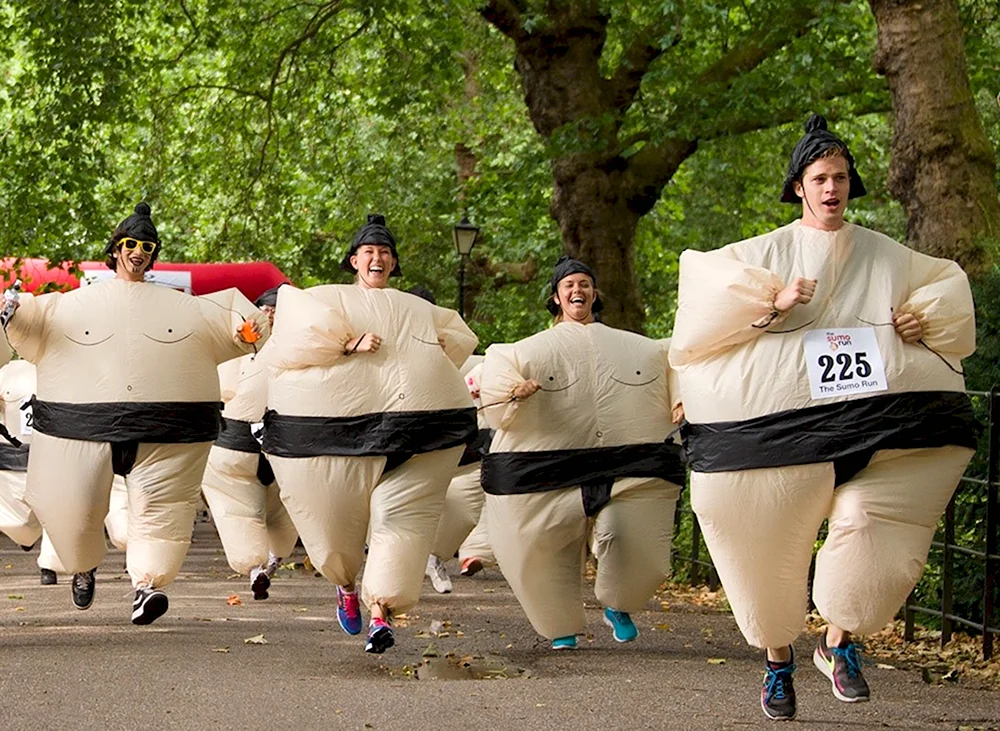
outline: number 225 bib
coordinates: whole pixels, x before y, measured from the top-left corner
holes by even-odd
[[[813,400],[830,398],[839,396],[889,390],[884,365],[873,327],[813,330],[806,333],[803,338],[808,376]]]

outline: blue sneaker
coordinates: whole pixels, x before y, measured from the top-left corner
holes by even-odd
[[[552,640],[551,648],[554,650],[573,650],[577,648],[577,642],[575,634],[558,638]]]
[[[624,643],[632,641],[636,639],[639,633],[628,613],[616,611],[610,608],[605,608],[604,613],[604,623],[613,629],[613,636],[615,640],[620,643]]]
[[[394,645],[394,636],[392,628],[388,622],[379,618],[373,618],[370,623],[365,649],[365,652],[375,654],[381,654]]]
[[[347,634],[356,635],[361,632],[363,625],[359,601],[357,592],[346,593],[340,586],[337,586],[337,594],[338,604],[337,613],[338,621],[341,627]]]
[[[796,714],[796,699],[793,681],[793,674],[796,668],[793,660],[781,665],[768,662],[765,654],[765,671],[761,691],[761,707],[766,717],[773,720],[793,720]]]

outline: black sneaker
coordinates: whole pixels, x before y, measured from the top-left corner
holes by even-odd
[[[95,591],[95,578],[96,568],[86,572],[77,573],[73,575],[71,590],[72,590],[72,600],[75,607],[80,610],[86,610],[92,605]]]
[[[796,714],[796,701],[793,680],[793,674],[796,668],[793,659],[783,665],[767,661],[765,654],[765,672],[761,692],[761,707],[765,715],[771,720],[793,720]]]
[[[861,660],[856,644],[847,641],[836,647],[830,648],[826,646],[826,636],[825,631],[821,636],[813,656],[814,665],[831,681],[832,691],[837,699],[844,702],[863,702],[870,699],[870,689],[862,673]]]
[[[56,585],[58,582],[58,578],[55,571],[43,568],[40,571],[40,585]]]
[[[161,591],[151,588],[139,588],[136,592],[131,620],[134,625],[148,625],[166,613],[169,605],[167,595]]]
[[[270,579],[265,571],[261,569],[256,569],[251,582],[251,588],[254,600],[266,600],[269,596],[268,590],[271,584]]]

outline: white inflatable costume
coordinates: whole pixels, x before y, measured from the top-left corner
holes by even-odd
[[[685,477],[677,446],[664,441],[672,431],[667,344],[598,323],[561,322],[550,329],[513,344],[489,346],[482,376],[481,397],[495,434],[482,468],[488,530],[496,559],[536,632],[552,640],[581,633],[585,624],[581,590],[583,565],[588,537],[598,564],[595,592],[601,604],[621,612],[640,611],[669,571],[675,504]],[[542,389],[524,401],[512,401],[513,389],[530,378],[538,382]]]
[[[485,411],[480,408],[477,418],[479,432],[475,442],[468,444],[447,490],[443,511],[432,547],[432,553],[442,561],[446,561],[457,553],[461,564],[468,559],[477,558],[484,564],[491,564],[495,562],[488,538],[488,533],[482,513],[485,500],[480,478],[481,459],[488,452],[492,434]],[[471,393],[478,394],[480,390],[483,356],[471,356],[463,365],[461,372]],[[481,399],[473,398],[477,408],[481,406]]]
[[[475,410],[458,368],[474,350],[478,340],[456,313],[395,289],[366,289],[353,285],[326,285],[303,291],[285,285],[279,290],[274,335],[266,353],[271,375],[263,446],[281,488],[281,496],[314,566],[339,587],[352,585],[364,559],[364,545],[370,522],[370,541],[361,599],[399,613],[417,602],[425,567],[449,482],[466,443],[476,434]],[[383,340],[378,352],[345,354],[346,343],[366,332],[376,332]]]
[[[269,556],[284,557],[291,555],[297,539],[295,528],[280,501],[279,489],[268,461],[261,452],[260,444],[251,432],[251,425],[262,421],[267,403],[267,374],[263,359],[270,345],[265,345],[260,355],[248,355],[220,367],[223,397],[227,404],[223,412],[223,427],[210,453],[202,488],[224,547],[230,567],[239,574],[248,574],[254,569],[268,564]],[[235,370],[231,380],[226,377],[229,370]]]
[[[973,303],[966,276],[955,263],[919,254],[875,232],[850,224],[830,233],[795,222],[771,233],[710,252],[685,251],[681,256],[678,310],[669,358],[679,375],[687,419],[693,505],[740,628],[751,645],[774,648],[788,646],[804,626],[809,565],[821,521],[829,517],[829,534],[817,557],[813,599],[823,617],[836,626],[860,635],[880,629],[895,614],[922,572],[935,527],[972,455],[975,426],[959,363],[976,348]],[[817,280],[814,298],[781,316],[774,308],[775,295],[798,276]],[[892,313],[912,313],[923,323],[923,342],[905,345],[891,323]]]
[[[0,369],[0,398],[3,402],[0,415],[10,441],[0,441],[0,530],[24,546],[31,546],[42,536],[38,566],[59,573],[67,573],[58,558],[47,534],[43,533],[41,525],[24,499],[27,477],[28,453],[33,433],[31,399],[36,389],[36,368],[26,360],[16,360]],[[125,550],[127,538],[127,496],[123,479],[116,476],[112,487],[110,508],[104,524],[112,543],[121,550]],[[18,442],[21,446],[14,445],[12,441]]]
[[[197,298],[157,285],[113,279],[64,294],[22,295],[20,307],[7,326],[8,338],[19,354],[37,365],[38,395],[33,401],[34,434],[30,453],[26,499],[47,531],[64,566],[72,573],[89,571],[100,563],[105,553],[103,522],[108,512],[113,473],[125,475],[129,499],[127,565],[134,584],[161,587],[173,581],[188,550],[205,461],[220,424],[218,365],[252,349],[235,334],[245,318],[254,318],[265,335],[267,319],[235,289]]]

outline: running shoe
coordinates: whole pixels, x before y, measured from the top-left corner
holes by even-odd
[[[337,586],[337,591],[338,607],[337,612],[338,622],[343,630],[348,634],[352,635],[356,635],[360,633],[363,625],[359,600],[357,591],[348,593],[339,586]]]
[[[169,605],[167,595],[162,591],[149,587],[141,587],[136,590],[131,620],[134,625],[148,625],[166,613]]]
[[[428,558],[425,574],[431,581],[433,587],[437,593],[445,594],[451,592],[453,587],[445,565],[436,555],[430,554]]]
[[[95,580],[96,567],[86,572],[77,573],[73,575],[72,584],[72,600],[75,607],[80,610],[86,610],[92,605],[94,598],[96,581]]]
[[[827,647],[825,631],[820,638],[813,656],[814,665],[831,681],[832,691],[837,699],[844,702],[863,702],[870,699],[870,689],[862,673],[861,660],[857,645],[847,641],[836,647]]]
[[[381,654],[394,645],[394,638],[393,631],[389,623],[385,620],[378,618],[373,618],[370,623],[365,648],[365,652],[375,654]]]
[[[760,704],[766,717],[773,720],[793,720],[796,714],[796,700],[793,682],[793,674],[796,668],[793,660],[780,664],[767,661],[765,655],[765,673],[763,679]]]
[[[620,643],[624,643],[632,641],[636,639],[639,633],[628,613],[616,611],[610,608],[604,608],[603,619],[605,624],[612,628],[615,641]]]

